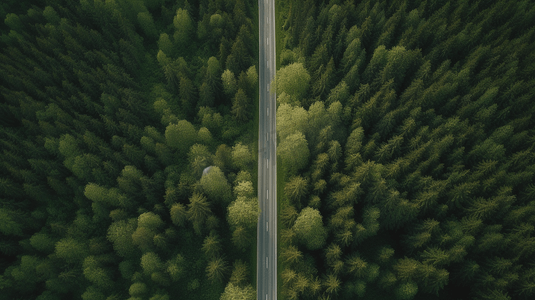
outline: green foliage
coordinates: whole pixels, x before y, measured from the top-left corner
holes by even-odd
[[[190,149],[188,156],[189,163],[194,175],[199,176],[203,171],[206,168],[211,164],[212,160],[212,155],[209,151],[207,146],[199,144],[194,144]]]
[[[290,135],[283,140],[277,148],[278,155],[281,159],[283,163],[288,169],[290,174],[296,174],[300,170],[305,167],[308,163],[310,153],[309,150],[307,141],[304,135],[300,132],[297,132],[291,135]]]
[[[23,228],[21,223],[16,219],[12,211],[2,208],[0,208],[0,218],[2,221],[0,224],[0,232],[5,235],[9,235],[22,236],[23,232],[22,231]]]
[[[141,266],[145,275],[150,275],[156,272],[163,270],[165,265],[164,264],[156,253],[152,252],[147,252],[142,255],[141,260]]]
[[[175,225],[180,226],[184,226],[186,220],[188,215],[187,214],[186,208],[183,204],[179,203],[174,203],[176,204],[173,204],[170,210],[170,214],[171,220]]]
[[[95,256],[89,256],[84,259],[82,267],[83,269],[83,273],[86,279],[92,283],[97,287],[104,289],[108,289],[108,288],[112,287],[112,278],[109,273],[107,269],[101,267],[98,261]]]
[[[234,187],[234,192],[235,196],[240,197],[250,198],[254,197],[255,193],[255,191],[253,187],[253,183],[250,181],[241,180],[243,181],[238,181],[236,185]]]
[[[240,196],[228,206],[228,220],[229,224],[235,228],[242,227],[247,229],[251,229],[255,227],[257,223],[260,212],[258,205],[258,201],[254,198],[248,199],[242,196]]]
[[[315,250],[321,248],[324,244],[327,236],[327,232],[323,226],[322,217],[318,210],[307,207],[306,206],[299,214],[292,228],[295,232],[298,238],[307,248],[311,250]]]
[[[213,282],[223,282],[229,269],[228,266],[227,262],[222,258],[213,258],[208,262],[208,266],[206,268],[206,273],[209,280]]]
[[[37,250],[42,252],[49,253],[53,252],[55,248],[55,243],[54,241],[48,234],[39,232],[33,235],[30,239],[30,244]],[[2,218],[3,222],[5,222],[6,218]]]
[[[308,188],[308,183],[306,179],[300,176],[297,176],[290,179],[289,181],[285,186],[284,191],[289,200],[297,207],[301,206],[300,202],[307,196]]]
[[[299,101],[304,97],[306,92],[308,89],[310,80],[310,76],[307,71],[301,63],[293,63],[277,71],[275,83],[276,91],[277,94],[281,94],[284,92],[289,95],[293,98]]]
[[[235,166],[243,170],[248,170],[251,166],[253,159],[251,151],[249,150],[249,146],[245,145],[244,145],[240,142],[238,143],[232,147],[232,159]]]
[[[54,25],[58,25],[60,21],[60,17],[59,16],[53,7],[47,5],[43,11],[43,15],[49,23],[53,24]]]
[[[193,224],[195,231],[198,235],[201,233],[202,227],[210,214],[211,214],[210,205],[206,198],[203,194],[194,193],[190,200],[190,204],[188,204],[188,218]]]
[[[174,149],[177,149],[180,153],[184,153],[193,145],[197,138],[197,133],[194,127],[191,123],[186,120],[181,120],[176,124],[169,124],[166,128],[165,133],[166,145]]]
[[[281,294],[289,299],[376,299],[453,298],[468,288],[473,299],[533,299],[535,291],[532,257],[535,250],[533,164],[533,95],[535,13],[529,0],[478,2],[396,1],[389,3],[366,1],[277,1],[277,60],[281,67],[271,89],[277,93],[277,137],[284,193],[280,198]],[[235,260],[254,248],[258,215],[254,176],[256,171],[252,126],[244,126],[253,119],[253,102],[258,92],[257,33],[253,11],[246,1],[83,0],[65,5],[64,1],[32,8],[26,3],[2,2],[4,31],[1,50],[0,159],[0,231],[1,299],[121,299],[132,283],[129,299],[246,299],[255,297],[245,263]],[[201,173],[208,165],[220,169],[215,179]]]
[[[231,188],[229,184],[227,179],[221,170],[218,167],[214,166],[210,168],[207,174],[202,176],[200,181],[200,185],[202,189],[209,199],[226,204],[230,201],[231,195]]]
[[[86,245],[82,242],[72,238],[65,238],[58,241],[55,246],[55,253],[59,258],[63,259],[68,263],[80,263],[89,253]]]
[[[104,294],[94,286],[89,286],[86,290],[81,296],[82,299],[85,300],[104,300],[106,299]]]
[[[233,103],[232,108],[232,112],[234,116],[238,121],[243,122],[247,122],[250,118],[250,101],[246,94],[242,89],[238,89],[232,101]]]
[[[137,220],[134,218],[126,220],[120,220],[112,223],[108,229],[107,236],[108,240],[113,243],[113,247],[117,254],[121,256],[126,258],[136,254],[132,237],[132,235],[136,229],[137,225]]]
[[[416,283],[409,281],[410,282],[403,283],[399,285],[396,289],[396,295],[397,299],[411,299],[415,296],[418,291],[418,287]]]
[[[241,287],[232,283],[228,283],[228,284],[225,289],[223,294],[221,296],[220,300],[231,300],[235,299],[252,300],[256,299],[256,292],[253,287],[249,285],[244,287]]]
[[[233,72],[227,69],[222,73],[221,77],[223,89],[224,93],[229,97],[236,94],[237,88],[237,82],[235,76]]]
[[[180,8],[176,11],[176,14],[173,20],[173,24],[175,29],[174,38],[174,42],[176,45],[180,45],[181,48],[188,44],[190,40],[194,28],[193,26],[193,22],[187,10]]]
[[[158,33],[153,20],[152,15],[148,12],[139,12],[137,16],[137,20],[145,35],[151,39],[155,39],[158,35]]]
[[[135,282],[130,286],[129,291],[130,296],[135,297],[141,297],[145,295],[148,291],[147,285],[141,282]]]

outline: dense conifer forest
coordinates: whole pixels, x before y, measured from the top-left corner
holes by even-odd
[[[257,198],[256,193],[257,104],[258,10],[256,2],[241,0],[46,0],[42,1],[2,1],[0,13],[2,18],[0,44],[0,299],[31,299],[46,300],[65,299],[102,300],[125,299],[255,299]]]
[[[276,88],[278,100],[277,121],[280,192],[279,203],[279,290],[283,299],[457,299],[498,300],[535,298],[535,148],[535,5],[534,1],[402,0],[386,1],[293,0],[277,2],[277,29],[278,65]]]
[[[257,214],[256,177],[258,74],[258,1],[232,0],[46,0],[42,1],[3,1],[0,5],[0,133],[0,299],[95,299],[99,300],[132,299],[255,299],[255,243]],[[277,2],[278,77],[273,87],[277,92],[277,124],[279,169],[279,291],[282,299],[466,299],[483,300],[530,299],[535,298],[535,132],[532,117],[535,110],[535,3],[531,0],[510,1],[368,0],[290,0]]]

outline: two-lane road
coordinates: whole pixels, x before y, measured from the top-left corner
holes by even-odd
[[[257,229],[257,300],[272,300],[277,299],[277,220],[276,165],[276,96],[274,91],[270,94],[270,84],[276,73],[275,32],[275,0],[259,0],[259,123],[258,168],[258,199],[261,212]]]

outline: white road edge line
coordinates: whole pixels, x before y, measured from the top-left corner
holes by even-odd
[[[266,162],[267,168],[268,170],[269,168],[269,160],[268,158]]]
[[[269,199],[269,190],[267,190],[267,199]]]
[[[269,108],[266,109],[267,112],[267,116],[269,116]]]
[[[266,230],[268,233],[269,229],[269,223],[267,220],[266,225]]]

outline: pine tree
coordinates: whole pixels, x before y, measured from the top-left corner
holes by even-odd
[[[301,200],[305,198],[307,195],[308,183],[306,179],[299,176],[291,178],[285,186],[285,194],[294,205],[299,208],[301,207]]]
[[[206,198],[203,194],[194,193],[190,200],[190,204],[188,204],[188,218],[193,224],[196,233],[198,236],[201,232],[203,224],[211,213],[210,205]]]
[[[297,249],[297,247],[291,245],[282,251],[280,255],[283,260],[287,263],[292,264],[297,264],[301,262],[303,257],[302,252]]]
[[[227,262],[222,258],[214,258],[208,262],[208,265],[206,269],[207,276],[210,281],[215,282],[222,282],[225,278],[227,274],[229,268]]]

